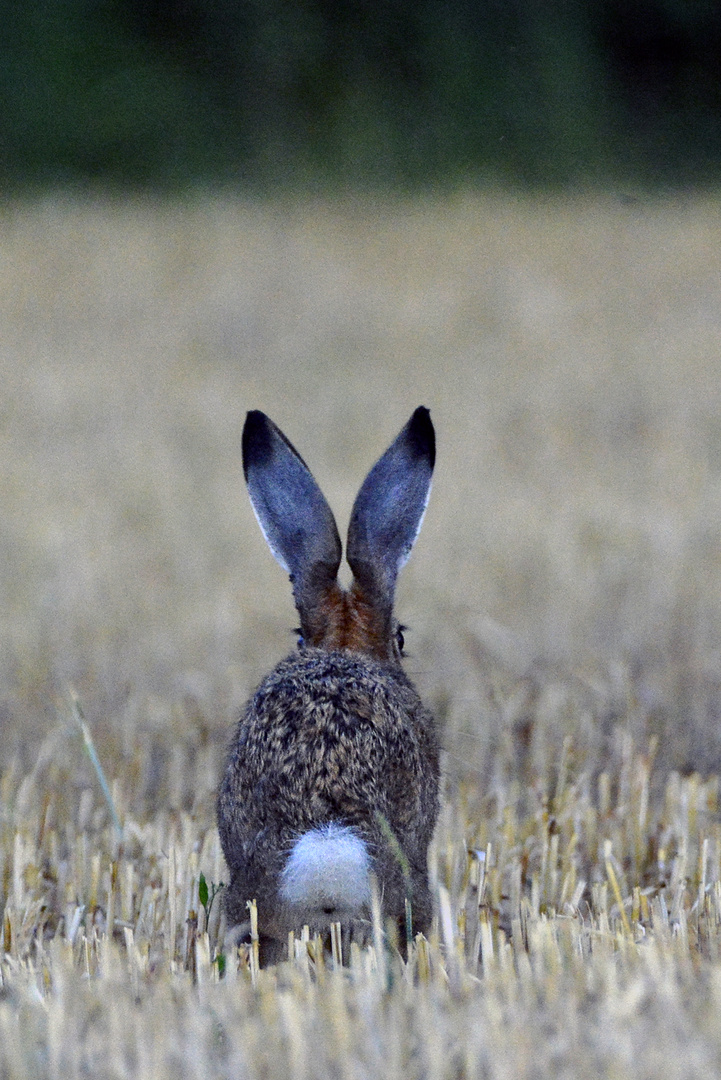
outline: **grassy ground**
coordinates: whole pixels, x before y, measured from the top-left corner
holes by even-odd
[[[0,717],[0,895],[4,956],[0,964],[0,1077],[381,1077],[694,1076],[721,1073],[721,813],[721,685],[721,216],[715,200],[526,202],[500,197],[441,203],[255,206],[219,199],[168,205],[6,205],[0,217]],[[380,942],[340,972],[309,942],[295,941],[293,962],[258,973],[251,951],[218,963],[223,929],[217,900],[208,918],[197,887],[225,878],[213,818],[214,793],[235,711],[264,672],[293,645],[291,592],[258,531],[241,482],[240,434],[246,408],[267,410],[305,455],[343,526],[365,470],[420,403],[430,406],[438,434],[437,478],[422,534],[399,584],[398,613],[407,624],[408,669],[442,724],[447,798],[431,860],[438,906],[438,930],[403,962]],[[121,830],[114,825],[76,720],[74,690],[109,782]]]

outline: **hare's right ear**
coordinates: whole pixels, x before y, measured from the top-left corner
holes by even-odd
[[[351,517],[346,548],[346,557],[360,590],[386,618],[390,618],[397,575],[408,557],[421,525],[429,496],[435,459],[435,435],[428,408],[419,407],[390,446],[369,472],[356,498]]]
[[[289,573],[296,604],[303,624],[335,581],[342,554],[341,542],[334,517],[320,489],[303,460],[279,428],[261,411],[250,411],[247,415],[242,438],[243,469],[253,510],[272,553],[283,568]]]

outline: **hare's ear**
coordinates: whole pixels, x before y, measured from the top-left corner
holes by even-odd
[[[429,496],[435,457],[435,435],[428,408],[419,406],[391,445],[369,472],[356,498],[349,527],[346,556],[357,583],[365,595],[389,614],[392,606],[397,574],[407,560],[421,525]]]
[[[303,460],[279,428],[261,411],[250,411],[247,415],[242,438],[243,468],[253,510],[272,553],[283,568],[290,574],[296,604],[303,619],[304,608],[314,607],[331,584],[335,582],[342,551],[335,519],[320,489]]]

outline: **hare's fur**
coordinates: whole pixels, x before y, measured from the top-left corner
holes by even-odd
[[[432,427],[426,410],[418,410],[369,475],[357,499],[349,533],[348,557],[354,570],[354,583],[346,593],[336,580],[341,548],[332,514],[303,462],[279,430],[262,414],[249,414],[260,433],[244,440],[244,463],[254,509],[274,554],[291,575],[304,641],[264,679],[245,708],[234,738],[218,799],[218,830],[231,877],[224,904],[229,925],[240,926],[248,920],[247,901],[256,899],[264,960],[273,961],[283,956],[289,932],[306,926],[324,934],[332,922],[341,922],[346,938],[362,941],[368,936],[372,873],[376,877],[383,913],[403,925],[409,900],[415,930],[427,930],[432,914],[426,856],[438,813],[438,750],[435,723],[402,669],[392,604],[396,573],[408,554],[424,513],[433,461]]]
[[[280,897],[282,901],[296,905],[310,905],[313,910],[327,911],[337,909],[355,911],[371,901],[369,873],[370,869],[370,857],[365,843],[352,827],[331,822],[308,830],[296,841],[281,873]]]

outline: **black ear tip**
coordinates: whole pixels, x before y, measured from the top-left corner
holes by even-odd
[[[249,467],[259,465],[267,461],[271,454],[271,421],[262,411],[252,410],[247,413],[242,435],[242,453],[244,474],[247,481]]]
[[[432,471],[435,463],[435,432],[428,407],[420,406],[414,411],[407,425],[408,436],[416,456],[427,458]]]

